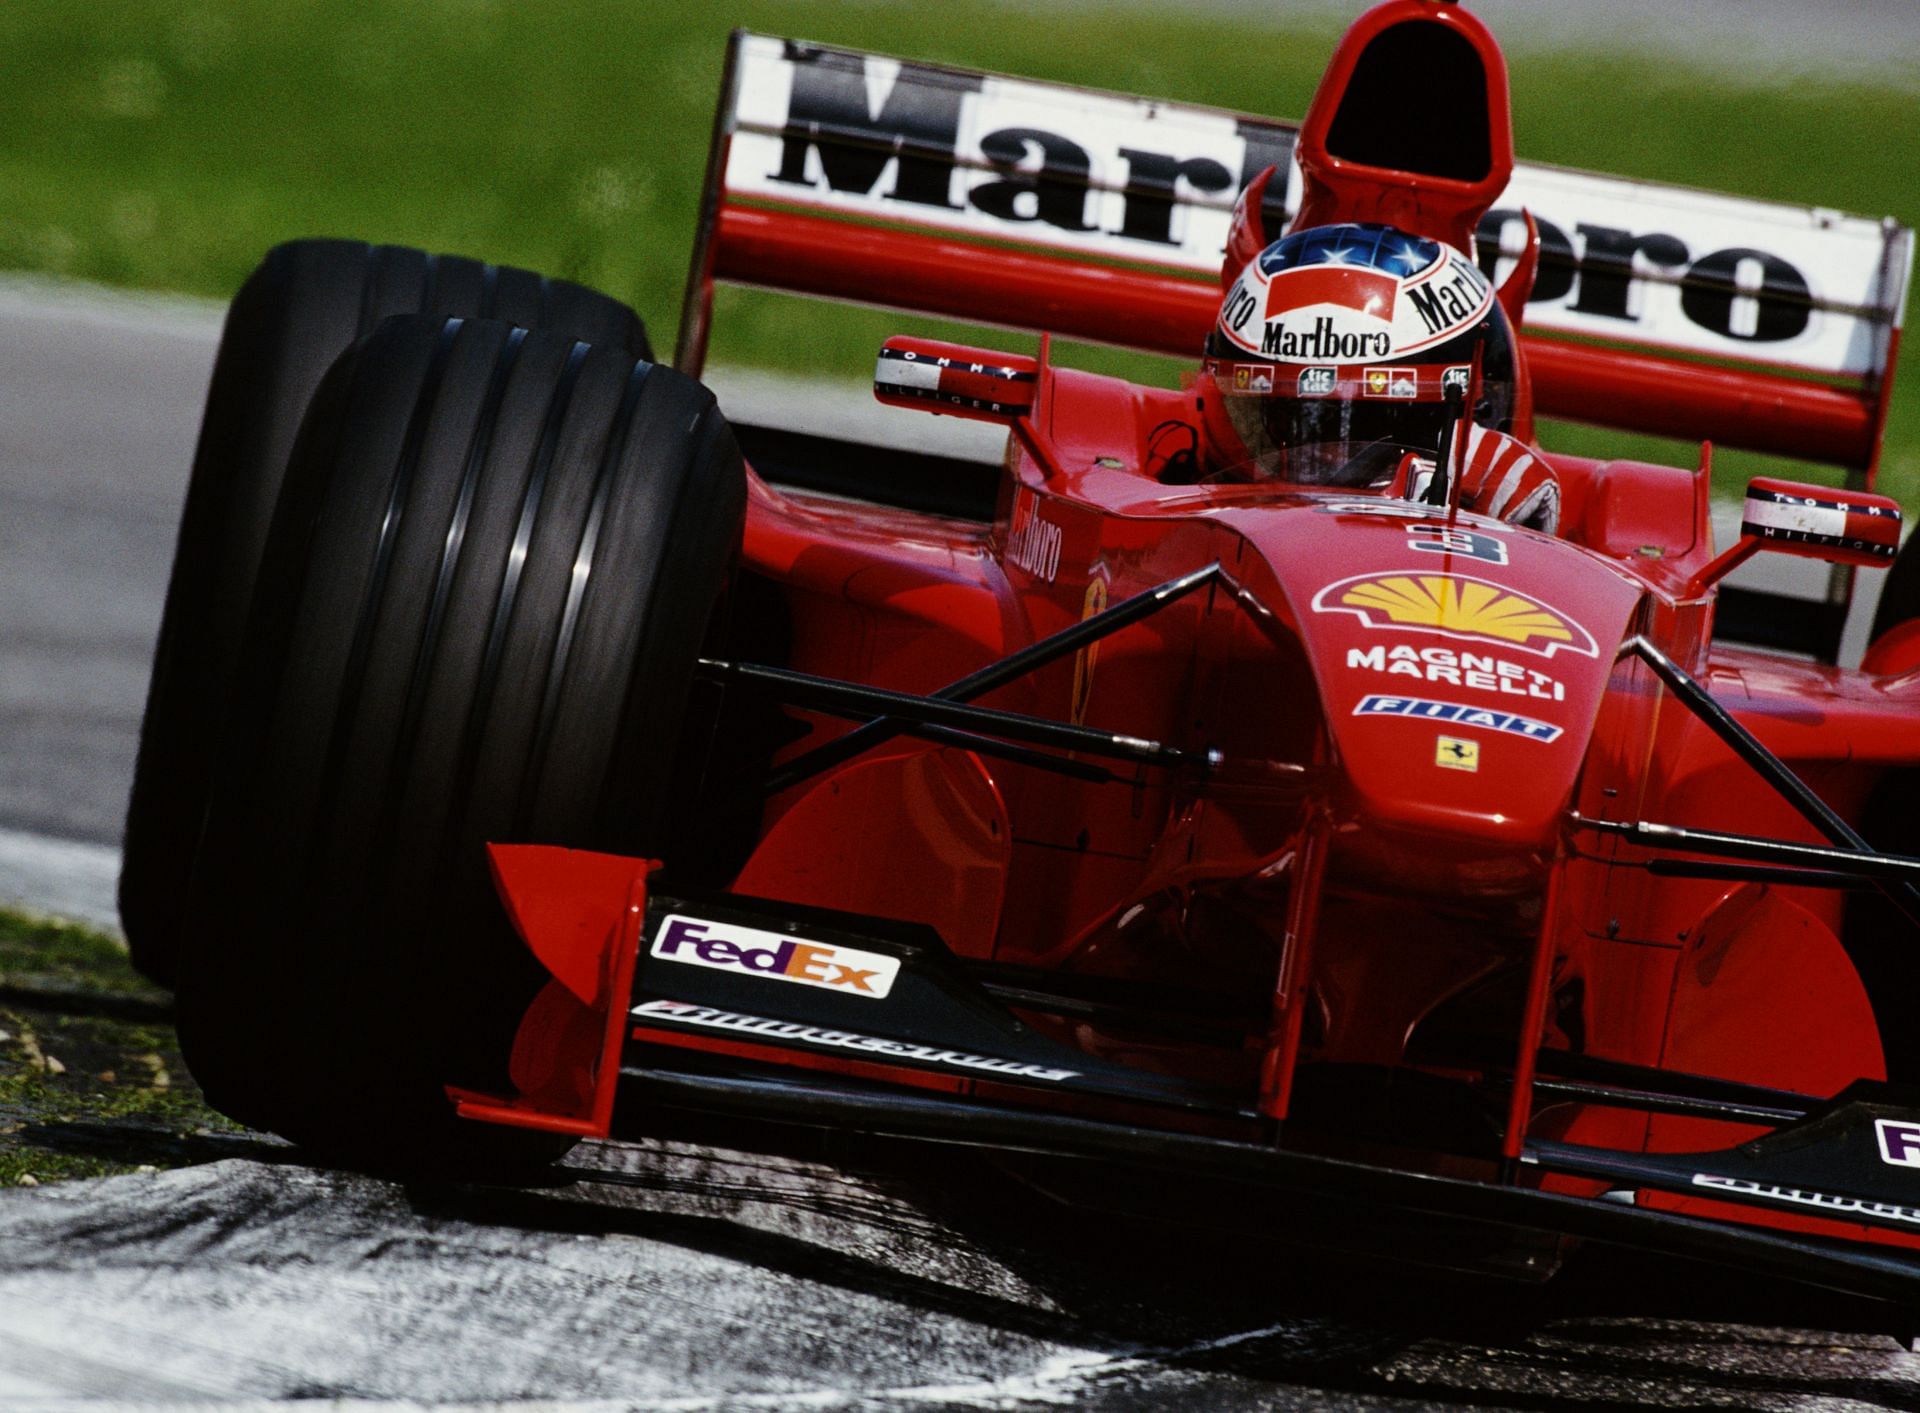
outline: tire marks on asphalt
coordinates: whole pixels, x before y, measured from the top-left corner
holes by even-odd
[[[350,1413],[407,1409],[640,1410],[1162,1407],[1339,1409],[1537,1407],[1820,1409],[1920,1406],[1920,1360],[1877,1336],[1622,1313],[1660,1293],[1628,1288],[1597,1310],[1418,1276],[1397,1281],[1260,1244],[1154,1230],[1052,1206],[971,1156],[944,1153],[893,1166],[768,1156],[660,1141],[585,1147],[549,1188],[400,1183],[303,1167],[284,1149],[180,1170],[0,1194],[0,1405],[33,1413],[257,1407],[318,1398]]]

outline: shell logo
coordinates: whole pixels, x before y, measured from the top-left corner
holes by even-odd
[[[1430,632],[1457,639],[1495,643],[1549,656],[1562,649],[1591,657],[1599,655],[1593,636],[1575,621],[1551,607],[1495,584],[1465,575],[1412,573],[1362,575],[1326,586],[1313,598],[1314,611],[1354,613],[1369,628]]]

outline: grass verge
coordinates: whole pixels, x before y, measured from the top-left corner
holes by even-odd
[[[169,996],[134,974],[122,946],[103,935],[73,924],[0,909],[0,1188],[179,1165],[195,1158],[195,1140],[209,1134],[244,1132],[206,1106],[185,1067],[171,1025]]]
[[[632,301],[670,348],[727,31],[733,25],[866,49],[1283,116],[1301,114],[1344,22],[1320,10],[1213,11],[1126,5],[1028,8],[986,0],[968,7],[830,0],[736,0],[728,6],[609,6],[602,0],[363,0],[351,5],[235,0],[8,0],[0,17],[0,265],[133,286],[227,297],[270,244],[300,234],[338,234],[471,253],[585,281]],[[1867,78],[1816,86],[1638,56],[1514,50],[1510,55],[1516,145],[1523,158],[1920,221],[1920,134],[1909,89]],[[865,310],[729,295],[718,312],[715,361],[865,377],[878,339],[906,321]],[[1912,504],[1920,494],[1920,377],[1896,392],[1883,484]],[[1579,434],[1567,450],[1606,451]]]

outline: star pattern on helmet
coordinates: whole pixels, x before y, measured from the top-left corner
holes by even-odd
[[[1324,265],[1371,269],[1402,278],[1426,269],[1440,256],[1441,248],[1436,242],[1407,234],[1389,226],[1374,224],[1340,224],[1294,233],[1273,244],[1260,256],[1260,268],[1268,277],[1287,270]]]

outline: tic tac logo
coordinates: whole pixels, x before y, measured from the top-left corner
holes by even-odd
[[[1875,1126],[1882,1161],[1890,1165],[1920,1167],[1920,1123],[1883,1119],[1876,1119]]]
[[[1549,606],[1495,584],[1462,574],[1367,574],[1335,582],[1319,591],[1311,603],[1317,613],[1352,613],[1371,629],[1436,633],[1450,638],[1501,644],[1550,657],[1562,649],[1591,657],[1598,656],[1598,646],[1585,628]]]
[[[1296,396],[1303,398],[1323,398],[1333,394],[1337,387],[1337,369],[1327,366],[1311,366],[1303,369],[1297,377]]]
[[[872,999],[886,998],[899,971],[898,959],[837,945],[791,939],[780,934],[742,926],[676,914],[664,919],[649,952],[653,958],[801,984]]]

